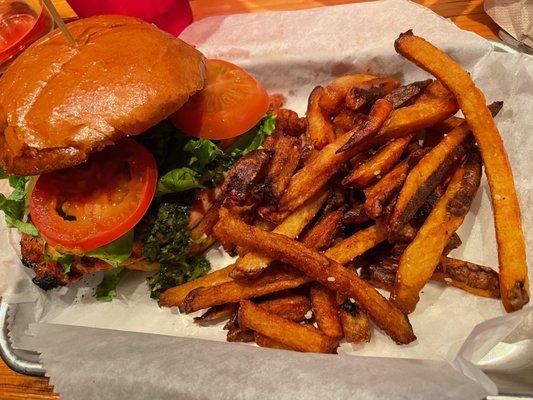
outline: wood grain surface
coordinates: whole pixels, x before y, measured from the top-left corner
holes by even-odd
[[[195,20],[201,19],[208,16],[252,12],[258,12],[270,10],[289,10],[309,8],[322,6],[360,2],[361,1],[334,0],[203,0],[190,0]],[[487,38],[497,38],[498,26],[483,12],[483,0],[415,0],[415,2],[424,5],[445,18],[449,18],[462,29],[474,32]],[[42,378],[30,377],[12,372],[0,359],[0,400],[15,399],[41,400],[58,399],[59,397],[48,384],[48,379]],[[65,0],[53,0],[63,18],[68,19],[76,18],[75,14]]]

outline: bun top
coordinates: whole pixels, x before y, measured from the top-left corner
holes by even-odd
[[[0,162],[7,173],[22,175],[38,174],[75,165],[86,161],[91,152],[99,150],[126,136],[140,134],[176,111],[197,91],[203,87],[205,75],[204,58],[200,52],[184,42],[139,19],[130,17],[109,15],[83,19],[67,25],[79,46],[73,48],[57,29],[36,42],[17,58],[0,79]]]

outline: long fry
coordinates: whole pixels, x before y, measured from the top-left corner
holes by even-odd
[[[170,288],[160,294],[159,303],[162,306],[169,307],[182,306],[189,292],[196,288],[212,286],[218,284],[231,281],[230,274],[234,267],[234,263],[224,268],[215,271],[191,281],[185,283],[176,287]]]
[[[523,231],[521,225],[520,210],[510,164],[501,137],[488,108],[483,94],[475,85],[470,76],[459,64],[446,54],[425,40],[412,34],[411,30],[399,36],[395,43],[396,51],[436,77],[454,94],[479,146],[490,188],[495,224],[500,270],[500,289],[503,305],[508,313],[520,309],[529,302],[529,291],[528,272]]]
[[[324,253],[329,258],[341,264],[344,264],[348,262],[387,239],[386,229],[377,224],[376,224],[357,232],[333,246]]]
[[[293,322],[267,311],[260,306],[255,304],[250,301],[241,301],[238,316],[239,325],[250,329],[256,332],[268,337],[293,349],[304,352],[327,353],[333,353],[338,346],[338,341],[324,334],[314,327]]]
[[[390,303],[372,287],[358,276],[356,272],[336,262],[296,241],[275,233],[262,231],[243,222],[227,209],[221,209],[221,221],[215,227],[216,236],[225,235],[237,244],[245,246],[294,266],[316,281],[331,289],[355,300],[380,329],[387,333],[396,343],[405,344],[416,339],[407,317]]]
[[[301,241],[308,247],[320,250],[328,248],[338,232],[341,226],[344,213],[344,209],[338,209],[328,214],[315,224],[305,235]]]
[[[327,191],[322,191],[301,206],[296,210],[272,231],[284,235],[291,238],[295,238],[308,224],[315,216],[326,200],[328,195]],[[241,279],[255,276],[269,266],[273,260],[267,256],[254,252],[249,252],[237,260],[234,269],[230,276],[235,279]]]
[[[253,298],[280,291],[297,287],[309,282],[311,279],[297,271],[286,270],[281,267],[275,267],[273,266],[258,277],[256,278],[244,280],[233,280],[219,284],[206,287],[200,287],[190,291],[186,297],[184,303],[184,308],[187,313],[215,306],[221,304],[236,302],[245,299]]]
[[[469,209],[479,185],[481,177],[481,159],[478,151],[474,151],[468,158],[465,163],[458,168],[453,175],[444,195],[438,200],[432,211],[418,232],[414,240],[407,248],[400,259],[394,290],[391,294],[391,298],[398,307],[407,313],[413,312],[419,299],[419,292],[431,277],[438,263],[444,248],[452,235],[462,223]]]

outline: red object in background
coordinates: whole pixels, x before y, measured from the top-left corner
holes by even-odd
[[[188,0],[68,0],[69,4],[79,17],[83,18],[95,15],[112,14],[126,15],[140,18],[148,22],[153,23],[161,29],[166,31],[176,36],[192,22],[192,11]]]
[[[39,10],[35,10],[32,6],[23,1],[5,1],[0,4],[0,71],[2,71],[8,66],[12,59],[33,42],[51,30],[53,26],[52,20],[47,10],[43,7]]]

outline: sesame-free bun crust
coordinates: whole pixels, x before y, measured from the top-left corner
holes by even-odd
[[[67,25],[79,46],[73,48],[57,29],[31,46],[17,58],[0,79],[0,162],[7,173],[21,175],[34,175],[75,165],[86,161],[90,153],[100,150],[126,136],[140,134],[176,111],[197,91],[203,87],[205,74],[204,58],[200,52],[184,42],[139,19],[130,17],[109,15],[83,19]]]

